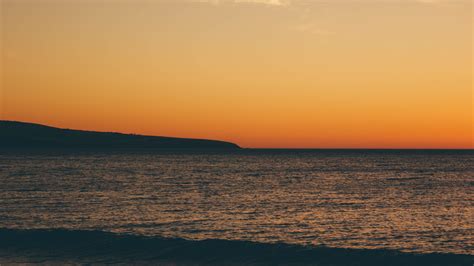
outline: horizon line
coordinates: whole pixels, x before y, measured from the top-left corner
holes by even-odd
[[[349,147],[343,148],[335,148],[337,147],[331,148],[300,148],[272,147],[267,148],[257,147],[251,147],[249,148],[243,147],[240,149],[247,150],[309,150],[307,151],[316,150],[369,150],[380,151],[384,150],[388,151],[393,150],[411,150],[416,151],[414,150],[423,151],[428,151],[432,150],[434,151],[438,150],[439,151],[443,150],[450,151],[463,150],[470,151],[474,151],[474,148],[412,148],[408,147],[396,148],[386,148],[382,147],[372,148],[362,148],[364,147],[354,148]]]

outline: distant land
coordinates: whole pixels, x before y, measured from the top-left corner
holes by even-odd
[[[213,140],[180,138],[129,134],[106,132],[85,131],[81,130],[63,129],[39,124],[11,121],[0,120],[0,149],[87,149],[95,149],[99,150],[108,149],[140,149],[163,150],[181,149],[200,150],[218,150],[241,149],[238,145],[229,142]]]

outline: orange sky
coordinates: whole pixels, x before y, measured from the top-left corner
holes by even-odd
[[[473,141],[473,5],[470,0],[335,0],[331,1],[273,0],[1,0],[1,48],[0,119],[36,122],[62,127],[106,131],[228,140],[245,147],[345,148],[474,148]]]

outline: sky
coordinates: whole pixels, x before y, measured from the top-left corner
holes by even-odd
[[[242,147],[265,148],[474,148],[473,69],[473,4],[470,0],[151,0],[0,0],[0,52],[0,119],[34,122],[67,128],[167,136],[215,139],[236,142]]]

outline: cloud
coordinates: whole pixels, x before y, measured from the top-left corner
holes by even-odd
[[[191,2],[208,3],[212,4],[231,3],[239,3],[258,4],[266,5],[281,6],[286,6],[290,4],[290,0],[190,0]]]
[[[241,3],[253,3],[258,4],[275,5],[280,6],[285,5],[289,5],[290,3],[289,1],[277,0],[235,0],[232,2]]]
[[[289,6],[293,4],[297,5],[300,4],[321,3],[326,2],[327,4],[327,0],[314,0],[310,1],[304,0],[186,0],[189,2],[207,3],[212,4],[236,3],[259,4],[263,5],[282,6]],[[374,3],[379,3],[383,2],[388,3],[412,3],[433,4],[446,3],[451,0],[332,0],[332,3],[367,3],[373,2]],[[467,0],[465,1],[471,1]]]
[[[312,34],[316,35],[325,36],[334,35],[335,33],[331,31],[326,30],[318,27],[317,24],[313,23],[302,23],[292,26],[290,26],[289,29],[292,30],[299,32]]]

